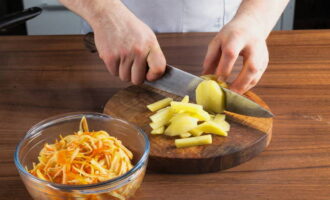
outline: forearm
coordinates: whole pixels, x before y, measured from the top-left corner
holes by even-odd
[[[59,0],[62,4],[72,11],[76,13],[88,21],[88,23],[92,25],[101,21],[104,16],[113,10],[114,10],[118,7],[123,6],[120,0]]]
[[[247,18],[248,19],[251,19],[251,23],[255,22],[258,24],[251,24],[251,28],[256,28],[252,25],[255,25],[262,28],[262,32],[266,38],[270,32],[273,28],[281,14],[285,8],[289,1],[290,0],[243,0],[233,20],[237,20],[244,19],[245,22]]]

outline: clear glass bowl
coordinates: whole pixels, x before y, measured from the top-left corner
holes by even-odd
[[[98,113],[68,113],[70,114],[59,115],[45,120],[37,124],[31,128],[17,146],[14,158],[15,164],[24,183],[31,196],[36,200],[50,200],[74,199],[85,200],[128,199],[133,196],[143,180],[147,164],[150,146],[147,135],[140,129],[133,125],[123,120],[113,118],[107,115]],[[31,170],[33,162],[37,162],[37,158],[40,151],[46,142],[51,143],[61,134],[63,136],[70,134],[78,130],[80,121],[84,115],[87,119],[90,130],[105,130],[111,135],[119,139],[133,154],[133,163],[134,167],[129,171],[121,176],[110,180],[95,184],[77,185],[66,185],[53,183],[39,179],[28,172],[25,167]]]

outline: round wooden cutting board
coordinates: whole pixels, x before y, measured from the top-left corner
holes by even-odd
[[[209,145],[205,145],[201,146],[184,148],[176,148],[174,144],[174,138],[163,135],[150,135],[151,128],[149,126],[150,121],[149,116],[153,114],[145,106],[149,104],[168,96],[178,100],[182,98],[152,88],[147,86],[131,86],[119,91],[108,100],[103,112],[112,116],[126,120],[142,128],[149,136],[151,148],[148,168],[154,171],[169,173],[202,173],[213,172],[230,168],[249,160],[264,150],[268,145],[271,139],[273,118],[261,118],[249,117],[228,112],[226,112],[226,120],[230,123],[231,127],[227,137],[212,135],[213,139],[213,143]],[[249,91],[246,96],[266,108],[269,107],[255,94]]]

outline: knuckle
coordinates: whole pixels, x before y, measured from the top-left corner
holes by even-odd
[[[238,56],[238,55],[237,51],[233,48],[227,48],[229,47],[225,48],[224,48],[223,52],[224,56],[230,59],[232,59]]]
[[[122,48],[120,51],[119,55],[121,56],[119,57],[127,57],[129,54],[129,50],[125,48]]]
[[[112,63],[115,62],[116,58],[117,60],[117,55],[115,53],[111,52],[109,53],[102,53],[99,55],[100,57],[107,65]]]
[[[157,74],[162,74],[163,70],[162,71],[162,67],[158,66],[154,66],[153,69],[153,73],[159,75]]]
[[[142,47],[142,45],[135,45],[134,47],[133,45],[133,50],[131,51],[133,51],[135,55],[142,55],[144,51]]]
[[[259,70],[257,69],[255,65],[252,64],[248,66],[247,69],[248,73],[251,74],[258,74]]]
[[[165,69],[164,67],[160,66],[153,66],[151,72],[154,76],[158,77],[162,75],[164,73]]]

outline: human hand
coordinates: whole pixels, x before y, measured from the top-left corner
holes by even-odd
[[[226,25],[223,28],[214,38],[209,44],[208,49],[203,66],[203,74],[211,74],[215,73],[219,80],[226,81],[232,71],[235,62],[240,54],[243,58],[243,65],[241,71],[234,81],[230,85],[230,89],[241,94],[246,92],[257,84],[267,67],[269,59],[268,51],[266,43],[266,33],[256,21],[250,18],[246,17],[245,18],[235,19],[230,22]]]
[[[95,42],[100,58],[103,60],[111,74],[118,76],[124,81],[130,81],[134,84],[139,84],[143,83],[145,79],[152,81],[157,79],[164,73],[165,69],[166,61],[162,51],[159,45],[156,37],[152,30],[129,11],[119,0],[117,3],[105,9],[95,17],[89,21],[94,31],[95,38]]]

